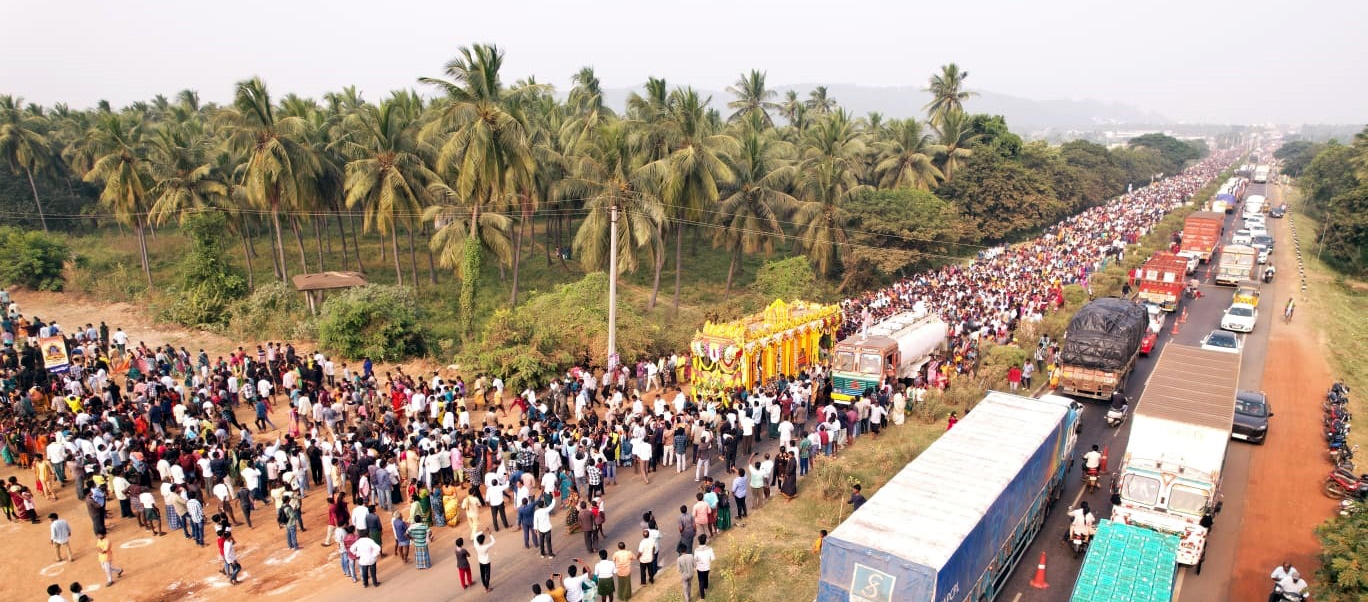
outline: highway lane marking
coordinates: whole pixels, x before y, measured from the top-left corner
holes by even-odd
[[[1012,602],[1019,602],[1023,596],[1023,594],[1019,592],[1020,593],[1017,593]]]

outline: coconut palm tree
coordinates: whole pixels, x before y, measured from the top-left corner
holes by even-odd
[[[636,272],[642,261],[641,253],[647,250],[653,263],[664,254],[660,226],[664,219],[663,205],[644,183],[640,162],[642,155],[636,149],[629,123],[615,119],[602,124],[590,139],[590,145],[569,159],[569,176],[560,183],[559,192],[565,196],[584,198],[587,215],[575,234],[573,248],[582,266],[591,271],[607,269],[610,259],[611,208],[615,205],[619,208],[618,250],[618,273]]]
[[[805,102],[805,106],[809,111],[815,115],[824,115],[833,112],[838,106],[834,98],[829,97],[827,88],[824,86],[818,86],[809,92],[809,99]]]
[[[874,144],[879,152],[879,161],[875,169],[880,188],[909,188],[921,190],[928,190],[938,184],[945,177],[934,164],[934,159],[946,150],[934,142],[922,122],[910,118],[890,121],[885,128],[888,137]]]
[[[849,238],[845,228],[844,204],[855,195],[871,187],[858,183],[858,159],[864,148],[862,137],[845,111],[838,110],[813,124],[806,134],[802,161],[799,166],[795,189],[801,202],[793,218],[799,227],[797,245],[813,262],[819,273],[826,275],[834,273],[848,249]]]
[[[182,125],[168,122],[160,125],[150,139],[148,147],[148,172],[154,184],[150,192],[153,198],[148,217],[151,224],[159,226],[174,218],[181,223],[193,212],[220,207],[227,198],[228,188],[209,159],[213,144],[196,125],[189,123]]]
[[[144,126],[138,118],[109,113],[101,115],[95,129],[94,137],[99,157],[84,177],[85,181],[104,185],[99,199],[113,212],[118,220],[132,227],[138,239],[141,263],[149,289],[153,286],[146,241],[147,214],[150,197],[149,191],[153,183],[148,171],[150,165],[144,158],[146,151]]]
[[[964,80],[969,76],[969,71],[961,71],[954,62],[941,67],[941,72],[930,77],[928,87],[923,90],[931,94],[932,98],[924,107],[933,123],[939,123],[945,115],[963,111],[963,102],[978,93],[963,90]]]
[[[226,144],[234,152],[246,157],[237,175],[250,203],[269,212],[274,236],[273,260],[277,276],[286,281],[289,276],[286,264],[280,214],[300,209],[306,203],[307,187],[320,168],[317,157],[306,144],[299,140],[305,126],[301,117],[280,115],[273,105],[265,84],[258,78],[237,82],[234,105],[227,114],[232,125],[227,132]]]
[[[432,211],[433,216],[448,216],[457,207],[469,210],[469,216],[462,220],[454,220],[438,232],[432,243],[447,264],[456,259],[460,260],[462,320],[465,329],[470,327],[484,250],[503,253],[490,244],[507,235],[499,232],[481,233],[479,229],[492,221],[481,216],[508,206],[513,195],[530,188],[535,164],[528,135],[500,79],[503,53],[493,44],[460,48],[460,55],[447,63],[445,69],[448,79],[420,78],[421,82],[433,85],[446,93],[449,102],[424,130],[423,136],[439,148],[434,168],[447,182],[434,191],[445,201],[445,208]],[[453,227],[467,227],[466,233],[457,237],[455,229],[444,235],[443,231]],[[464,249],[446,248],[452,243],[462,244]]]
[[[773,127],[773,122],[769,111],[779,110],[780,105],[772,100],[777,97],[777,92],[767,89],[765,84],[766,72],[752,69],[749,73],[741,75],[735,83],[725,90],[737,98],[726,105],[734,112],[727,118],[729,123],[738,123],[751,115],[757,115],[767,129]]]
[[[719,197],[718,184],[733,177],[730,169],[720,156],[735,149],[735,140],[725,134],[717,134],[710,131],[705,109],[710,99],[701,98],[695,90],[690,87],[676,89],[670,93],[665,127],[667,144],[672,150],[668,157],[653,162],[644,167],[651,180],[656,183],[659,196],[665,204],[667,216],[674,224],[676,238],[674,311],[678,310],[682,278],[682,244],[683,228],[686,223],[698,222],[706,210],[710,210]]]
[[[770,252],[774,238],[784,235],[779,217],[790,212],[799,204],[797,200],[785,191],[794,177],[795,169],[789,159],[792,153],[791,145],[779,140],[770,132],[763,129],[766,125],[761,114],[751,113],[737,141],[735,152],[722,156],[733,176],[723,183],[723,194],[717,205],[717,223],[724,227],[716,232],[713,242],[732,252],[724,294],[729,294],[743,253]]]
[[[940,167],[945,179],[952,179],[955,171],[972,152],[971,146],[980,138],[979,134],[975,133],[971,117],[961,111],[954,111],[941,115],[940,121],[934,126],[938,139]]]
[[[16,174],[22,170],[27,176],[42,226],[48,232],[48,227],[34,179],[34,172],[43,172],[51,166],[54,158],[49,151],[49,142],[44,133],[47,127],[47,120],[40,115],[22,110],[22,98],[9,95],[0,95],[0,154]]]
[[[390,238],[397,284],[404,285],[398,236],[399,226],[415,224],[430,196],[427,188],[440,180],[417,153],[417,115],[411,114],[402,103],[392,98],[381,102],[379,106],[367,104],[345,118],[346,135],[338,144],[343,155],[350,159],[345,166],[345,203],[347,208],[364,212],[363,228],[367,232],[375,231]]]
[[[787,122],[791,126],[797,127],[800,116],[804,114],[806,108],[802,101],[798,99],[798,94],[796,90],[788,90],[785,94],[785,100],[779,106],[779,110],[780,114]]]

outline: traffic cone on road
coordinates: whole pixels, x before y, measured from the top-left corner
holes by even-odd
[[[1101,454],[1099,468],[1099,472],[1107,472],[1108,459],[1109,455],[1109,445],[1104,446]]]
[[[1186,307],[1183,310],[1179,320],[1179,324],[1184,324],[1187,322],[1188,310]]]
[[[1175,321],[1173,327],[1170,334],[1175,336],[1179,334],[1179,321]]]
[[[1030,582],[1031,586],[1038,589],[1044,589],[1050,587],[1045,578],[1046,564],[1046,553],[1042,552],[1035,576]]]

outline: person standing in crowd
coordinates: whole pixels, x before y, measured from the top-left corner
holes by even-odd
[[[239,583],[238,577],[241,571],[241,567],[237,550],[237,544],[231,532],[227,532],[224,536],[223,555],[226,571],[230,584],[235,585]]]
[[[482,532],[476,534],[474,544],[477,562],[479,566],[481,584],[482,584],[486,592],[492,591],[491,583],[492,577],[492,549],[495,543],[495,538]]]
[[[414,560],[416,568],[421,569],[431,568],[431,560],[429,548],[433,536],[429,526],[422,522],[416,522],[407,528],[407,537],[413,548]],[[407,553],[403,558],[407,563]]]
[[[50,513],[48,517],[50,521],[50,540],[53,544],[57,555],[57,559],[59,562],[63,560],[61,553],[64,546],[67,551],[67,556],[66,560],[69,562],[74,561],[74,554],[70,542],[72,532],[69,524],[56,513]]]
[[[676,546],[677,559],[676,566],[680,577],[683,590],[683,602],[692,602],[692,584],[694,579],[696,568],[695,558],[688,547],[682,542]]]
[[[358,537],[348,550],[354,555],[356,564],[360,570],[364,587],[369,587],[372,583],[377,587],[381,584],[378,579],[377,566],[382,550],[379,544],[369,537]]]

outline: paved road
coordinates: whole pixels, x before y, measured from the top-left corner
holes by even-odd
[[[1009,580],[998,600],[1009,602],[1063,602],[1069,599],[1083,558],[1075,558],[1063,539],[1067,531],[1066,503],[1071,506],[1084,499],[1078,470],[1068,478],[1064,495],[1047,520],[1045,527]],[[1238,538],[1234,536],[1243,519],[1243,496],[1250,468],[1250,446],[1234,440],[1228,449],[1224,473],[1224,507],[1216,520],[1201,575],[1190,569],[1180,571],[1177,601],[1182,602],[1205,602],[1227,598]],[[1173,341],[1186,345],[1197,345],[1206,334],[1218,327],[1221,315],[1230,302],[1231,288],[1212,285],[1208,267],[1213,272],[1219,256],[1200,268],[1199,275],[1203,275],[1203,299],[1182,301],[1189,318],[1176,335],[1172,334],[1174,315],[1170,318],[1151,357],[1140,359],[1126,384],[1125,392],[1133,401],[1138,399],[1164,346]],[[1281,291],[1276,294],[1265,291],[1259,323],[1254,332],[1245,336],[1239,387],[1258,390],[1261,382],[1270,322],[1276,314]],[[1109,447],[1109,468],[1114,470],[1124,455],[1130,427],[1129,420],[1116,429],[1105,426],[1105,404],[1086,400],[1083,427],[1078,444],[1080,454],[1095,444]],[[1035,564],[1043,551],[1048,555],[1047,581],[1051,586],[1043,591],[1029,586],[1035,572]],[[1106,488],[1085,497],[1091,506],[1101,517],[1111,514]],[[1226,238],[1238,228],[1240,221],[1238,214],[1227,217]],[[1264,184],[1253,184],[1248,194],[1266,194]],[[1293,273],[1295,266],[1278,265],[1283,274]]]
[[[565,536],[563,508],[552,517],[555,559],[540,559],[535,545],[529,550],[523,549],[520,529],[505,529],[496,534],[496,543],[492,557],[492,592],[485,594],[480,588],[478,568],[474,570],[475,585],[465,592],[460,587],[453,553],[453,543],[457,537],[466,537],[467,549],[471,550],[469,527],[464,523],[453,529],[436,529],[439,539],[431,548],[433,567],[428,570],[416,570],[411,563],[401,567],[391,558],[380,561],[377,578],[384,584],[376,590],[365,589],[343,578],[334,558],[324,570],[335,571],[336,579],[321,587],[301,595],[300,600],[353,600],[366,592],[367,597],[381,595],[383,599],[416,602],[456,600],[521,601],[532,599],[531,584],[542,583],[554,572],[563,574],[576,556],[592,566],[598,559],[587,554],[582,535]],[[680,504],[693,504],[698,487],[692,468],[681,474],[663,466],[651,478],[650,486],[645,485],[639,475],[623,469],[618,472],[618,486],[607,486],[605,500],[607,512],[604,546],[615,546],[616,542],[624,541],[632,551],[641,538],[640,519],[645,512],[653,511],[663,532],[662,548],[666,550],[662,569],[675,559],[674,549],[679,540],[675,526]],[[774,453],[778,441],[767,439],[753,450],[760,453]],[[713,461],[710,474],[717,480],[725,477],[725,467]],[[678,588],[678,579],[671,578],[647,588]],[[482,509],[481,522],[488,532],[489,520],[488,509]],[[517,518],[509,506],[510,524]],[[391,541],[386,533],[387,550]]]

